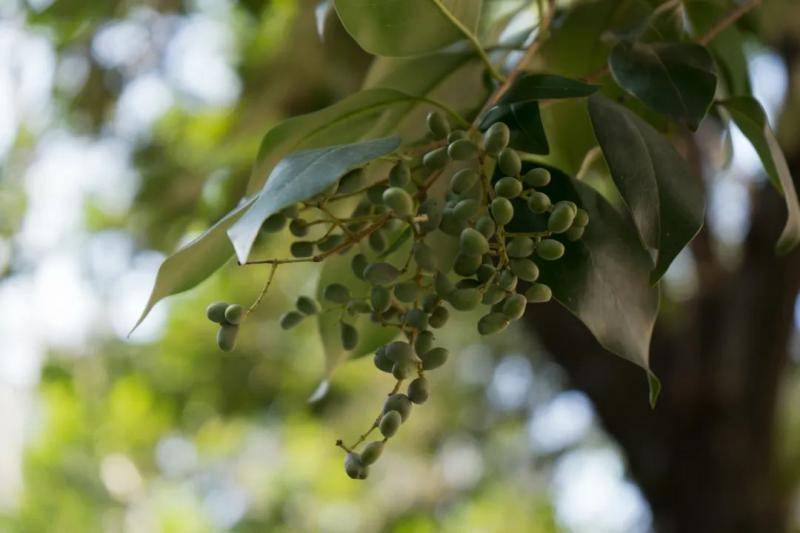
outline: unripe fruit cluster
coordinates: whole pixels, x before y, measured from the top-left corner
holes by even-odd
[[[371,442],[358,451],[364,437],[351,447],[338,443],[346,451],[345,472],[354,479],[366,479],[370,466],[380,457],[385,443],[409,417],[413,404],[423,404],[429,397],[429,383],[425,373],[443,365],[449,357],[448,349],[436,345],[433,331],[446,325],[452,311],[469,311],[485,308],[476,324],[479,334],[487,335],[500,332],[524,314],[527,305],[551,300],[552,289],[539,281],[541,263],[559,260],[567,252],[563,241],[580,240],[590,220],[587,213],[570,200],[553,201],[543,190],[553,179],[545,168],[535,168],[524,173],[520,154],[508,146],[511,135],[506,124],[495,123],[481,136],[476,131],[454,130],[444,116],[436,111],[427,116],[428,137],[436,140],[425,153],[398,158],[384,179],[370,184],[363,169],[351,170],[327,191],[303,204],[289,207],[267,219],[261,230],[274,233],[287,226],[296,239],[291,246],[292,260],[321,260],[334,253],[346,253],[365,242],[350,258],[351,275],[367,284],[367,291],[354,291],[345,283],[331,283],[323,287],[318,301],[304,295],[279,319],[282,329],[294,328],[307,317],[323,312],[338,312],[341,348],[355,351],[360,344],[359,317],[399,330],[400,338],[377,349],[372,360],[376,368],[398,381],[369,432],[377,429],[384,439]],[[218,303],[209,307],[209,318],[221,324],[219,347],[232,350],[242,307]],[[516,217],[515,209],[528,209],[532,214],[546,218],[546,230],[520,233],[506,229]],[[443,258],[434,250],[430,234],[456,241],[459,250],[455,258]],[[333,217],[328,206],[342,197],[356,198],[350,217]],[[449,177],[445,193],[432,194],[432,185],[442,176]],[[319,238],[309,238],[315,225],[328,226]],[[316,221],[307,216],[316,209],[326,216]],[[448,174],[448,166],[455,161],[460,168]],[[405,260],[393,260],[406,249]],[[399,392],[405,380],[410,380],[403,393]],[[412,244],[403,246],[403,234]]]

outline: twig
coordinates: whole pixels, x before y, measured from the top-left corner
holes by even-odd
[[[268,291],[271,285],[278,267],[280,263],[273,263],[267,280],[261,292],[257,298],[253,303],[247,310],[244,315],[243,319],[247,317],[260,303]]]
[[[731,10],[731,11],[716,23],[703,35],[697,40],[698,43],[703,45],[707,44],[715,38],[720,33],[725,29],[736,22],[751,10],[759,6],[762,2],[762,0],[750,0]]]

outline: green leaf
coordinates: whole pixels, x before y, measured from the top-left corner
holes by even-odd
[[[517,79],[509,90],[499,100],[498,104],[506,104],[523,102],[535,100],[576,98],[589,96],[598,90],[599,86],[587,84],[577,80],[556,75],[544,74],[525,74]]]
[[[800,208],[793,180],[783,153],[769,125],[766,114],[757,100],[748,96],[734,98],[721,102],[731,115],[732,119],[754,147],[760,158],[771,183],[784,197],[786,202],[788,215],[786,224],[777,242],[776,251],[780,254],[789,253],[800,241]]]
[[[580,77],[593,73],[605,64],[610,47],[608,36],[615,34],[626,34],[645,23],[652,12],[652,8],[643,0],[601,0],[577,3],[556,17],[551,27],[550,37],[543,42],[538,54],[546,69],[558,72],[565,76]]]
[[[334,0],[334,6],[345,28],[361,47],[372,54],[387,56],[408,56],[422,54],[440,49],[465,37],[464,32],[454,22],[455,18],[469,33],[476,30],[482,4],[480,0]]]
[[[549,147],[539,108],[538,100],[551,99],[563,99],[585,97],[595,92],[599,87],[560,76],[541,74],[528,74],[519,78],[509,90],[487,114],[483,119],[480,127],[484,130],[496,122],[504,122],[511,130],[510,146],[519,150],[535,154],[549,154]]]
[[[206,231],[165,259],[159,268],[154,286],[149,299],[140,317],[132,329],[131,333],[139,326],[157,302],[166,297],[191,289],[215,272],[233,255],[233,250],[225,233],[243,214],[253,203],[254,199],[250,199],[229,213]]]
[[[548,167],[554,179],[543,190],[555,200],[572,200],[589,213],[590,221],[583,238],[576,242],[565,241],[566,252],[563,258],[554,262],[538,261],[541,272],[540,281],[550,286],[557,301],[584,323],[604,348],[643,368],[651,375],[649,360],[649,346],[659,306],[659,290],[650,283],[651,258],[649,254],[642,246],[635,228],[627,215],[618,211],[593,188],[560,172],[554,168]],[[528,221],[529,230],[535,231],[546,221],[544,217],[541,221]],[[651,385],[651,401],[654,396],[651,381]]]
[[[267,132],[262,141],[248,186],[248,193],[254,193],[261,189],[274,166],[288,154],[302,149],[317,148],[388,135],[396,126],[397,114],[404,112],[408,103],[419,102],[420,98],[390,89],[371,89],[356,93],[330,106],[315,112],[290,118],[282,122]]]
[[[751,95],[751,90],[747,60],[744,50],[745,38],[735,25],[730,25],[719,33],[708,43],[708,47],[720,68],[720,74],[730,94],[745,95]],[[695,36],[701,36],[710,29],[727,14],[727,5],[705,0],[694,0],[683,3],[687,16],[693,27]]]
[[[602,149],[613,179],[632,214],[636,226],[644,244],[659,251],[651,279],[653,283],[659,280],[675,257],[697,233],[702,226],[704,218],[704,190],[700,179],[692,175],[685,162],[668,140],[647,123],[629,110],[598,94],[589,98],[589,111],[594,131]]]
[[[240,262],[245,263],[261,226],[266,218],[288,206],[308,199],[324,191],[348,171],[396,150],[400,145],[400,140],[397,136],[350,144],[296,152],[282,160],[276,165],[263,188],[252,205],[243,216],[232,225],[227,231]]]
[[[695,130],[707,112],[715,94],[717,79],[712,58],[703,46],[693,43],[637,43],[620,42],[614,47],[609,58],[609,67],[614,78],[621,87],[638,98],[652,109],[671,117]]]

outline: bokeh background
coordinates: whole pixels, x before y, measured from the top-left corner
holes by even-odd
[[[162,257],[224,215],[241,196],[261,135],[282,118],[322,107],[358,89],[370,60],[331,18],[315,18],[315,3],[304,0],[0,0],[0,479],[0,531],[37,532],[373,531],[646,532],[652,527],[651,508],[627,472],[625,456],[600,425],[591,400],[575,389],[522,322],[497,339],[479,339],[467,316],[445,333],[444,343],[457,354],[433,379],[433,398],[414,415],[365,483],[346,478],[335,438],[351,439],[369,424],[389,384],[366,358],[341,367],[326,398],[312,405],[306,401],[322,377],[324,362],[313,322],[286,334],[275,321],[299,293],[313,294],[317,269],[308,265],[281,271],[273,292],[259,310],[258,321],[244,328],[237,351],[220,353],[203,309],[212,300],[249,302],[257,295],[267,271],[229,266],[196,289],[160,304],[130,339],[126,337],[146,299]],[[720,174],[711,187],[709,223],[723,254],[735,255],[749,227],[749,191],[763,182],[760,162],[741,134],[733,132],[733,164]],[[782,122],[789,78],[783,60],[770,49],[756,44],[748,48],[752,84],[775,124]],[[667,297],[679,302],[697,290],[697,273],[691,253],[679,259],[666,278]],[[784,385],[787,410],[798,381],[794,370]],[[800,502],[793,500],[793,527],[800,527]]]

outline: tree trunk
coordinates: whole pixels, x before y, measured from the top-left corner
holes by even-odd
[[[689,301],[662,310],[651,346],[651,364],[664,385],[656,410],[648,408],[645,374],[640,369],[603,350],[584,326],[555,303],[531,312],[530,320],[546,348],[567,371],[573,385],[591,397],[603,425],[625,450],[630,470],[651,505],[656,530],[663,533],[781,532],[787,529],[787,495],[781,492],[775,457],[776,401],[788,359],[788,346],[793,327],[794,304],[800,284],[800,251],[785,257],[776,257],[773,246],[785,220],[785,207],[779,195],[765,187],[754,196],[750,233],[743,247],[741,262],[734,271],[722,269],[711,254],[707,234],[702,233],[693,245],[698,265],[700,284],[696,295]],[[789,161],[794,176],[800,176],[800,155]]]

